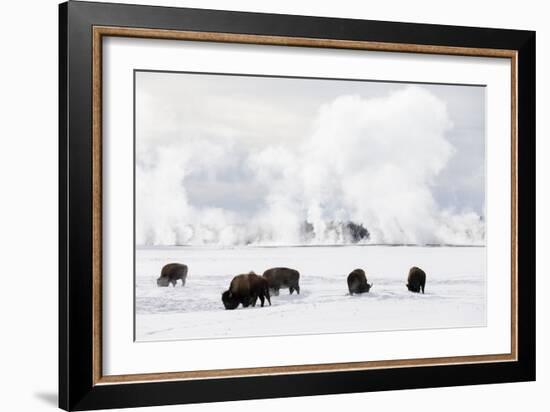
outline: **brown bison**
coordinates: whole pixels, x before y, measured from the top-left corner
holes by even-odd
[[[274,295],[278,296],[280,288],[288,288],[291,295],[295,291],[300,294],[299,280],[300,276],[299,272],[296,270],[284,267],[278,267],[276,268],[272,268],[267,270],[263,273],[263,277],[268,281],[269,288]]]
[[[269,290],[267,281],[253,272],[248,273],[250,274],[241,274],[234,277],[231,282],[229,289],[222,294],[222,299],[225,309],[236,309],[240,303],[245,307],[251,305],[254,307],[258,298],[260,299],[262,308],[266,298],[270,306],[271,304]]]
[[[166,265],[162,268],[160,277],[157,280],[157,285],[160,287],[167,287],[171,283],[175,287],[178,280],[181,280],[183,286],[185,285],[188,271],[188,267],[186,265],[178,263],[171,263]]]
[[[347,280],[349,292],[352,296],[355,293],[363,293],[367,292],[368,293],[373,284],[367,284],[367,278],[363,269],[355,269],[348,275]]]
[[[421,269],[415,266],[413,266],[409,271],[407,282],[407,289],[412,292],[419,293],[420,289],[424,295],[425,284],[426,282],[426,276],[425,272]]]

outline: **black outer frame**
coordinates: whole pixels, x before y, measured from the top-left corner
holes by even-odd
[[[535,380],[535,93],[535,32],[512,30],[282,15],[69,1],[59,6],[59,407],[66,410],[83,410],[315,395],[525,381]],[[265,35],[500,49],[518,51],[517,105],[518,129],[518,362],[413,367],[343,372],[316,373],[141,383],[93,385],[92,337],[92,25],[236,33]]]

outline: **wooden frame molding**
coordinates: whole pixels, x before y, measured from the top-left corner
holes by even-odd
[[[518,137],[517,88],[518,70],[517,51],[513,50],[423,45],[294,37],[151,29],[105,26],[93,26],[92,60],[93,104],[92,119],[92,166],[93,208],[92,214],[93,240],[93,385],[158,381],[225,378],[231,377],[361,370],[371,369],[501,362],[517,361],[518,357],[518,215]],[[511,266],[511,353],[503,354],[375,361],[361,362],[231,369],[105,376],[102,372],[102,180],[102,39],[107,36],[173,40],[217,42],[304,47],[310,47],[375,51],[506,58],[511,60],[511,140],[512,144],[511,173],[512,192],[511,201],[512,214],[511,219],[512,237],[511,242],[512,259]]]

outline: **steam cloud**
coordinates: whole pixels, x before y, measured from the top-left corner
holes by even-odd
[[[351,241],[346,222],[362,225],[369,230],[370,237],[359,241],[375,243],[454,244],[484,244],[484,220],[472,211],[443,210],[432,196],[438,177],[456,151],[445,137],[452,125],[444,103],[426,90],[417,86],[409,86],[385,96],[367,99],[357,95],[343,95],[320,107],[309,133],[289,142],[250,145],[238,166],[249,180],[228,195],[242,198],[247,190],[261,189],[262,196],[251,215],[220,207],[199,207],[189,200],[186,183],[193,174],[204,173],[213,182],[224,173],[223,167],[239,144],[238,137],[227,136],[222,139],[198,134],[180,136],[177,140],[161,144],[146,141],[138,143],[136,174],[136,244],[159,245],[192,244],[240,245],[249,244],[345,244]],[[303,227],[310,227],[307,237]],[[219,190],[214,184],[211,190]]]

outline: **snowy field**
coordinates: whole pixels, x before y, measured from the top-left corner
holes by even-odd
[[[313,246],[309,247],[242,247],[238,248],[198,247],[136,248],[136,341],[143,341],[333,333],[438,328],[477,327],[486,326],[485,247],[355,246]],[[301,295],[289,295],[287,289],[282,289],[279,296],[271,296],[272,306],[243,308],[224,310],[220,294],[227,289],[233,276],[253,270],[261,275],[266,268],[284,266],[297,269],[300,273]],[[156,280],[163,265],[172,262],[185,263],[190,269],[185,287],[157,287]],[[355,268],[364,268],[369,282],[374,284],[370,293],[350,296],[347,289],[346,276]],[[426,294],[408,293],[405,284],[410,266],[420,266],[427,273]]]

